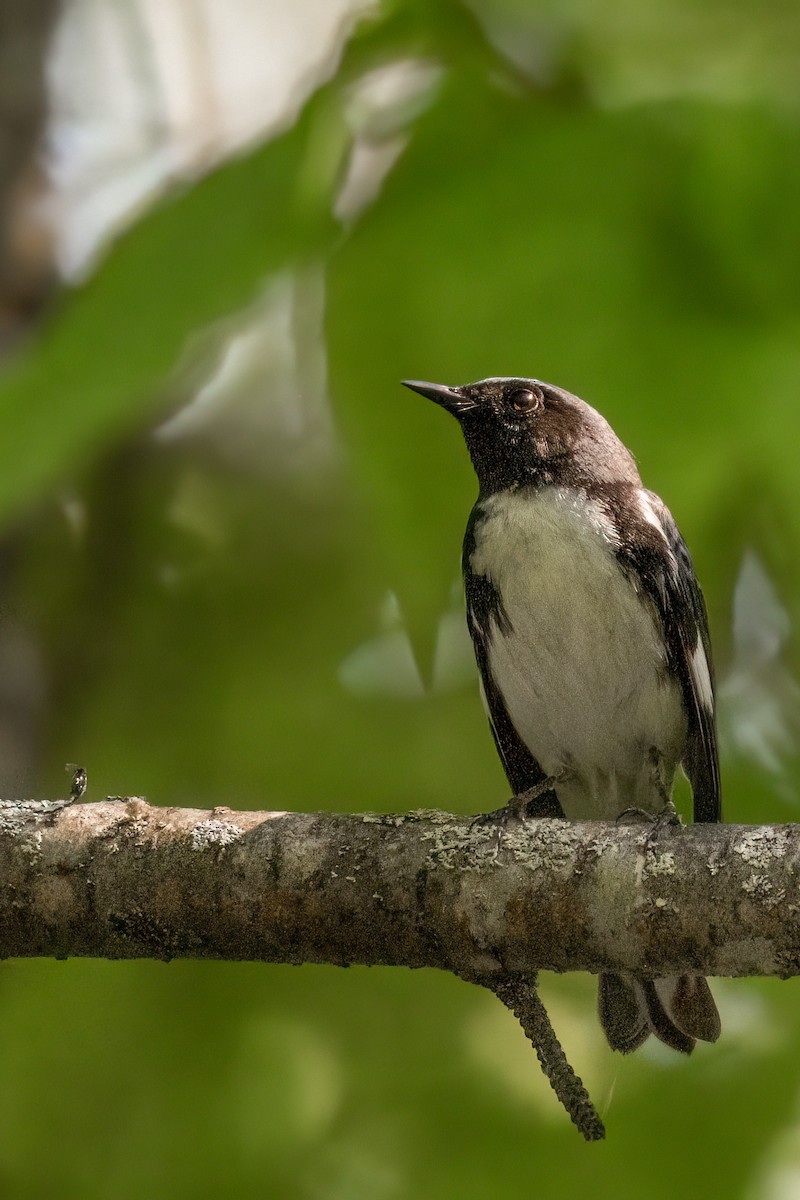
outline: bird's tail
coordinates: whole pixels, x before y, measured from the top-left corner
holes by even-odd
[[[719,1037],[721,1026],[718,1011],[707,981],[703,976],[689,974],[657,980],[643,980],[616,974],[601,974],[599,978],[598,1003],[600,1021],[610,1046],[622,1053],[630,1053],[636,1049],[652,1034],[667,1045],[684,1053],[690,1053],[697,1039],[713,1043]]]

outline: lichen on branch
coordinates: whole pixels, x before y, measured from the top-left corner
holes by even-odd
[[[112,798],[102,803],[36,802],[0,803],[0,955],[169,959],[181,957],[292,963],[362,964],[441,968],[491,988],[513,1011],[524,1010],[526,1030],[584,1136],[600,1137],[602,1128],[569,1065],[558,1066],[559,1044],[546,1033],[533,988],[539,969],[627,972],[649,978],[681,974],[793,976],[800,973],[800,826],[624,825],[545,819],[509,825],[499,840],[496,828],[448,813],[423,811],[399,815],[272,812],[151,807],[141,798]]]

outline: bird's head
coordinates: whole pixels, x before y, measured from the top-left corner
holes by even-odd
[[[602,416],[580,398],[556,386],[532,378],[496,377],[456,387],[417,381],[404,381],[404,385],[439,404],[459,420],[483,494],[530,484],[629,480],[636,483],[639,477],[632,457]]]

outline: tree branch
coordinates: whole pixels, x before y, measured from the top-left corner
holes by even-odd
[[[442,968],[490,988],[517,1014],[559,1096],[586,1137],[602,1137],[602,1126],[558,1045],[534,989],[536,970],[622,971],[649,978],[692,972],[726,976],[800,974],[800,826],[620,826],[546,819],[507,828],[500,845],[492,827],[435,811],[400,816],[279,813],[149,807],[145,800],[111,798],[104,803],[32,802],[0,806],[0,956],[182,957],[296,963],[397,965]]]
[[[498,852],[495,830],[443,812],[418,812],[401,816],[283,813],[157,808],[137,798],[57,807],[46,802],[0,807],[0,956],[184,957],[283,962],[425,966],[465,973],[616,970],[647,976],[671,975],[691,970],[715,976],[800,974],[800,825],[660,828],[537,820],[506,830]]]

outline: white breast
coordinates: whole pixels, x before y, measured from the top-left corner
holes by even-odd
[[[506,635],[495,627],[489,647],[489,666],[516,730],[548,776],[569,771],[557,794],[567,816],[589,818],[612,817],[630,805],[659,810],[664,803],[654,786],[653,747],[661,757],[668,789],[684,743],[686,727],[679,685],[665,671],[664,652],[655,617],[615,559],[615,532],[600,507],[575,490],[549,488],[541,492],[502,492],[483,504],[485,519],[476,525],[476,545],[469,564],[475,573],[488,576],[499,591],[512,631]]]

